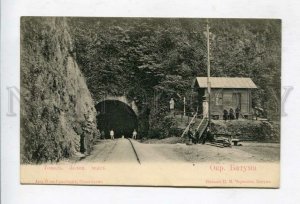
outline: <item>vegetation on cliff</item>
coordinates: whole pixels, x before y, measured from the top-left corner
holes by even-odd
[[[96,119],[95,120],[96,113],[90,93],[86,85],[85,79],[72,55],[73,51],[73,45],[66,21],[62,18],[49,18],[23,17],[21,20],[21,162],[26,163],[32,162],[37,163],[49,161],[59,161],[60,159],[69,157],[80,152],[87,153],[91,150],[93,139],[97,136]]]
[[[134,98],[142,111],[140,124],[146,124],[149,119],[150,131],[154,131],[168,128],[165,124],[172,124],[167,115],[169,101],[172,96],[176,100],[176,108],[182,109],[183,96],[187,98],[187,111],[194,111],[195,107],[191,87],[192,80],[197,76],[206,76],[207,49],[205,32],[206,28],[206,19],[193,19],[125,18],[69,18],[68,20],[71,30],[71,35],[75,42],[74,49],[76,53],[76,59],[87,79],[88,86],[95,100],[101,99],[105,95],[125,95],[130,98]],[[254,106],[262,107],[266,112],[267,116],[277,120],[280,112],[281,38],[281,20],[245,19],[209,19],[211,30],[211,75],[217,77],[251,77],[259,89],[253,93]],[[142,129],[148,127],[147,125],[143,125]]]

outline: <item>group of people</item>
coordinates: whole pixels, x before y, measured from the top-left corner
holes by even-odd
[[[112,128],[109,132],[110,136],[110,139],[114,140],[115,133],[113,129]],[[132,139],[137,139],[137,132],[135,128],[132,134]],[[101,138],[105,139],[105,133],[103,129],[101,132]],[[124,137],[123,135],[122,137]]]
[[[239,118],[240,113],[240,109],[237,107],[235,110],[235,112],[231,107],[229,111],[229,112],[225,109],[224,108],[223,115],[223,120],[234,120],[234,119],[238,120]]]

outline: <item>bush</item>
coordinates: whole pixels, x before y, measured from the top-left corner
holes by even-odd
[[[238,135],[238,138],[243,140],[252,140],[266,142],[278,142],[279,140],[279,131],[275,128],[274,128],[272,124],[266,121],[261,121],[241,120],[235,120],[231,121],[226,121],[228,122],[220,121],[213,121],[212,124],[212,132],[215,133],[230,133],[234,135]]]
[[[157,119],[157,120],[150,128],[148,132],[148,138],[151,138],[162,139],[167,137],[176,135],[177,136],[179,131],[177,128],[176,122],[174,118],[167,115],[167,116],[162,117],[161,119]]]
[[[172,127],[171,129],[170,127],[169,134],[171,136],[176,136],[177,137],[181,136],[182,132],[183,132],[182,129],[174,127]]]
[[[152,128],[154,129],[150,129],[148,132],[148,135],[147,135],[149,139],[154,139],[162,137],[161,136],[161,129],[156,128]]]

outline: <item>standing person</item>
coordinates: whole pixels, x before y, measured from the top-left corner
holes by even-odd
[[[230,108],[229,117],[230,120],[234,120],[234,112],[232,108]]]
[[[227,121],[228,117],[228,111],[225,109],[224,108],[223,115],[223,120],[225,120],[225,123]]]
[[[133,137],[132,138],[136,140],[137,136],[137,132],[134,128],[133,135]]]
[[[86,149],[85,144],[86,146],[85,141],[85,133],[84,130],[80,136],[80,151],[82,154],[86,152]]]
[[[195,142],[196,144],[199,143],[200,139],[200,135],[199,137],[200,133],[199,130],[196,130],[195,133]]]
[[[88,136],[87,132],[88,134],[87,129],[87,121],[83,121],[81,122],[80,135],[80,152],[83,154],[85,154],[87,149],[87,136]]]
[[[240,110],[238,106],[235,111],[236,116],[236,120],[240,119],[239,118],[239,116]]]
[[[206,135],[203,137],[202,144],[206,144],[205,143],[207,139],[210,140],[211,138],[211,134],[209,126],[208,128],[207,126]]]
[[[193,140],[193,134],[191,130],[189,129],[187,133],[189,140],[190,143],[190,140]]]
[[[209,111],[208,102],[206,99],[207,98],[204,98],[202,104],[203,114],[203,118],[208,118]]]
[[[114,139],[114,130],[112,128],[110,131],[110,136],[113,141]]]

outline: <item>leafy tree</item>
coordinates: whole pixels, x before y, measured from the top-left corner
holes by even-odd
[[[197,76],[206,76],[207,49],[205,32],[206,28],[206,20],[202,19],[118,18],[68,18],[75,47],[76,58],[87,79],[87,83],[96,102],[107,94],[120,95],[125,95],[130,98],[135,99],[142,112],[146,114],[145,120],[150,120],[150,128],[158,121],[166,116],[170,97],[174,97],[180,105],[184,96],[189,99],[192,95],[191,88],[192,80]],[[280,103],[281,25],[280,20],[210,19],[209,23],[211,28],[211,76],[251,77],[259,88],[253,95],[255,105],[266,109],[269,114],[279,112]]]

